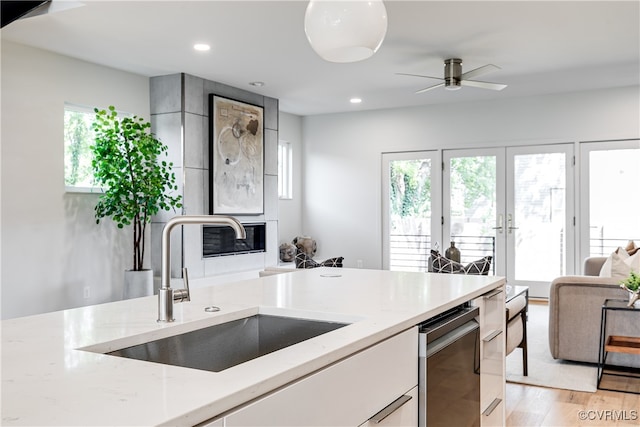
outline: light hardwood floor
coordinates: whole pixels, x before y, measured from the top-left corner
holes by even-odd
[[[547,427],[566,426],[583,426],[587,427],[614,426],[640,426],[640,395],[627,393],[602,390],[598,390],[594,393],[573,391],[533,386],[511,383],[506,383],[506,427],[543,426]],[[546,302],[529,301],[533,304],[546,304]]]
[[[590,427],[609,426],[640,426],[640,395],[602,390],[598,390],[594,393],[582,392],[523,385],[522,384],[506,383],[506,426],[510,427],[533,426],[586,426]]]

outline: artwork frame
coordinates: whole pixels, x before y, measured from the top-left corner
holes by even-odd
[[[259,215],[264,213],[264,108],[259,106],[224,97],[214,94],[209,94],[209,214],[244,215]]]

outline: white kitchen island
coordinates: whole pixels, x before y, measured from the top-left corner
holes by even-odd
[[[174,305],[175,323],[157,323],[157,297],[148,297],[2,321],[2,426],[105,426],[203,425],[229,425],[250,401],[252,406],[262,396],[275,394],[330,368],[343,366],[342,378],[358,371],[349,367],[348,362],[358,366],[357,356],[382,347],[378,345],[400,339],[417,324],[454,306],[475,299],[505,285],[503,277],[429,274],[341,268],[317,268],[221,285],[207,286],[207,279],[193,280],[191,301]],[[211,372],[111,356],[102,353],[249,316],[256,313],[290,316],[349,323],[344,327],[219,372]],[[219,306],[220,312],[205,312],[208,306]],[[332,392],[339,397],[342,389],[336,388]]]

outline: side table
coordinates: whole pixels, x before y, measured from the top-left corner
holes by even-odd
[[[629,373],[604,373],[608,352],[613,352],[631,354],[640,356],[640,337],[621,336],[611,335],[607,336],[606,332],[607,316],[610,311],[622,311],[634,313],[636,315],[640,315],[640,309],[627,305],[628,301],[615,299],[606,299],[603,304],[601,310],[601,322],[597,384],[598,389],[617,391],[640,394],[640,391],[631,391],[601,387],[602,375],[608,375],[632,378],[636,379],[640,382],[640,376]]]

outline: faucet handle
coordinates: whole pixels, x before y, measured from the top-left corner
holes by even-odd
[[[189,285],[188,272],[186,267],[182,268],[183,275],[183,279],[185,286],[183,289],[173,289],[173,301],[179,302],[190,301],[190,294]]]

